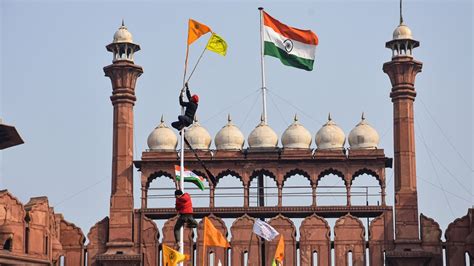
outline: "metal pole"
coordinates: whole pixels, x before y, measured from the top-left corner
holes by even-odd
[[[262,95],[263,111],[262,115],[263,117],[263,121],[266,125],[267,121],[266,98],[266,90],[265,77],[264,56],[264,49],[263,24],[263,7],[259,7],[258,9],[260,12],[260,37],[261,43],[260,47],[261,53],[261,67],[262,91]]]
[[[185,130],[183,129],[185,128],[181,129],[181,141],[180,160],[180,188],[183,192],[184,194],[184,136]],[[180,229],[180,241],[179,246],[180,244],[179,251],[180,253],[184,254],[184,224]],[[184,265],[182,261],[179,265],[182,266]]]

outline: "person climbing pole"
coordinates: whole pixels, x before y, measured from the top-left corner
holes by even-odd
[[[188,228],[197,228],[198,224],[197,222],[193,217],[193,210],[191,196],[187,193],[183,193],[183,191],[178,188],[175,192],[175,196],[176,200],[175,207],[177,211],[179,216],[174,228],[174,232],[175,240],[178,247],[180,240],[180,230],[183,225],[186,224]]]
[[[172,127],[178,130],[179,132],[183,128],[188,126],[192,124],[198,107],[199,97],[199,96],[195,94],[191,96],[190,89],[189,91],[188,83],[185,83],[186,97],[187,95],[188,102],[183,101],[183,93],[180,93],[179,100],[180,105],[185,108],[185,114],[183,115],[179,115],[178,117],[178,121],[176,121],[172,123]]]

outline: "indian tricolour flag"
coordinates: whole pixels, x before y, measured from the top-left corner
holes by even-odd
[[[288,26],[273,18],[264,11],[262,11],[264,24],[263,29],[264,50],[264,54],[279,58],[283,64],[294,67],[310,71],[313,69],[313,65],[315,58],[315,51],[318,44],[318,36],[310,30],[302,30]]]
[[[203,185],[204,178],[185,168],[184,169],[183,173],[184,177],[184,181],[193,183],[197,186],[202,190],[206,189],[205,188],[204,183]],[[176,165],[175,166],[175,170],[176,180],[179,181],[181,180],[180,171],[180,166]]]

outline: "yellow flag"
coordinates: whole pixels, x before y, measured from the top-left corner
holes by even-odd
[[[191,19],[189,19],[188,30],[188,38],[187,42],[188,46],[198,39],[198,38],[207,33],[211,31],[211,29],[207,26],[206,25]]]
[[[163,244],[162,246],[163,248],[162,253],[163,251],[163,265],[172,266],[176,266],[177,264],[186,260],[190,258],[188,256],[177,251]]]
[[[207,49],[223,56],[227,55],[226,54],[227,48],[227,44],[224,39],[215,33],[213,33],[209,40],[207,45],[206,48]]]
[[[284,239],[282,234],[279,235],[282,237],[280,237],[276,250],[274,258],[274,260],[280,263],[282,263],[284,258]]]

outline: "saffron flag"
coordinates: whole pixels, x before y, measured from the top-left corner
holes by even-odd
[[[186,255],[181,253],[180,252],[173,249],[164,244],[162,245],[163,249],[163,265],[172,266],[176,266],[177,264],[186,260],[190,258]]]
[[[185,168],[184,168],[183,172],[184,178],[184,182],[190,182],[194,184],[200,188],[202,190],[206,189],[205,188],[204,183],[203,185],[204,178]],[[180,166],[176,165],[175,166],[175,170],[176,180],[179,181],[181,180],[180,171]]]
[[[207,45],[206,48],[207,49],[223,56],[227,55],[226,54],[227,48],[227,44],[223,38],[215,33],[213,33],[209,40]]]
[[[281,235],[277,246],[274,258],[274,260],[276,263],[278,265],[283,263],[284,255],[284,239],[283,235]]]
[[[257,235],[263,238],[268,241],[270,241],[274,239],[275,237],[279,235],[278,231],[277,231],[271,226],[267,223],[258,219],[257,218],[254,222],[253,228],[253,232]]]
[[[221,232],[216,229],[210,220],[206,217],[204,217],[204,238],[203,242],[204,248],[207,246],[230,247],[230,245],[227,240],[222,234]]]
[[[207,26],[192,19],[189,19],[188,28],[188,38],[187,42],[188,46],[191,44],[203,35],[209,32],[211,32],[211,29]]]
[[[263,31],[264,47],[264,54],[279,58],[284,65],[290,66],[310,71],[312,70],[315,58],[315,51],[318,44],[318,36],[310,30],[304,30],[291,27],[284,24],[262,11],[264,23]]]

